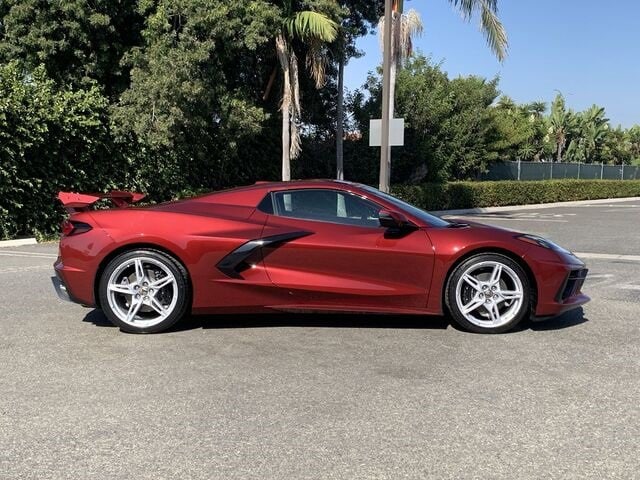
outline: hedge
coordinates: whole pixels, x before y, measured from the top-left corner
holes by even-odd
[[[426,184],[414,186],[398,185],[392,187],[392,193],[406,201],[426,210],[436,210],[478,208],[486,207],[571,201],[640,196],[640,180],[571,180],[567,180],[455,182],[436,184]]]
[[[456,182],[437,184],[426,184],[414,186],[398,185],[392,187],[393,194],[421,208],[428,210],[441,210],[527,204],[567,201],[640,196],[640,180],[548,180],[544,181],[506,181]],[[19,209],[11,209],[2,211],[0,202],[0,238],[7,238],[8,225],[25,234],[42,236],[42,230],[33,227],[34,222]],[[42,201],[49,202],[48,209],[57,210],[57,215],[46,215],[43,209],[39,219],[44,231],[51,232],[57,231],[62,210],[57,204],[52,195],[47,195]],[[178,197],[184,197],[199,192],[194,190]],[[34,211],[32,216],[39,217]]]

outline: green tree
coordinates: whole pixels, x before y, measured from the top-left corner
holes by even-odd
[[[108,96],[115,97],[128,86],[128,69],[119,63],[124,53],[141,42],[142,17],[136,11],[137,0],[123,0],[116,2],[109,0],[96,0],[89,2],[82,0],[4,0],[0,7],[1,22],[0,35],[0,61],[20,60],[27,70],[32,70],[43,63],[49,76],[60,84],[70,84],[77,87],[97,82]]]
[[[498,0],[449,0],[453,7],[459,11],[465,21],[469,21],[477,14],[480,18],[480,26],[489,46],[499,60],[501,61],[505,58],[508,41],[506,32],[497,15],[498,9]],[[402,22],[403,0],[394,0],[394,17],[398,17],[398,24],[401,28],[394,29],[392,25],[392,46],[392,56],[394,51],[400,53],[404,48],[410,51],[411,47],[411,36],[423,29],[416,12],[412,14],[413,19],[407,18],[404,27]],[[395,90],[394,74],[391,78],[392,89],[390,93],[391,103],[390,114],[393,118],[394,88]],[[389,191],[389,179],[380,177],[381,189]],[[382,21],[378,31],[382,31]],[[392,66],[398,63],[392,61]]]
[[[57,231],[63,213],[56,208],[55,196],[59,190],[94,191],[112,188],[135,187],[135,165],[130,165],[123,153],[125,146],[113,145],[108,126],[108,101],[95,86],[85,90],[61,91],[57,89],[54,81],[48,77],[44,67],[39,67],[27,75],[23,74],[24,66],[15,61],[0,66],[0,239],[23,234],[50,235]]]
[[[539,160],[544,152],[545,123],[543,115],[547,105],[543,102],[534,102],[527,104],[519,105],[508,96],[502,95],[493,109],[493,120],[498,134],[493,146],[500,160]]]
[[[138,149],[146,158],[141,175],[151,181],[150,187],[158,196],[165,197],[183,188],[215,188],[253,178],[266,168],[270,159],[270,145],[267,140],[261,144],[263,129],[269,125],[269,112],[264,109],[259,95],[267,68],[262,60],[268,51],[268,43],[277,30],[281,20],[279,9],[268,1],[242,0],[231,2],[220,0],[193,0],[181,2],[170,0],[148,0],[140,3],[140,14],[145,18],[144,45],[131,51],[124,59],[131,67],[131,86],[123,94],[112,112],[118,135],[137,145]],[[256,157],[257,149],[261,149],[262,162],[246,161]]]
[[[567,110],[564,98],[562,94],[558,93],[551,105],[551,112],[548,120],[549,124],[548,133],[548,140],[552,143],[556,161],[560,163],[563,159],[564,150],[568,143],[568,140],[571,134],[576,128],[577,122],[575,115],[571,110]]]
[[[604,146],[610,130],[609,119],[605,117],[605,109],[594,105],[585,111],[575,114],[573,128],[572,137],[566,152],[566,158],[570,161],[588,163],[599,160]]]
[[[394,168],[391,179],[395,183],[416,183],[424,181],[443,181],[451,179],[475,178],[491,162],[497,160],[497,154],[493,146],[498,134],[491,106],[498,96],[497,79],[489,81],[479,77],[463,77],[450,80],[439,64],[435,65],[421,54],[409,59],[403,69],[398,73],[396,93],[396,108],[399,115],[405,118],[405,147],[394,156]],[[358,130],[367,131],[369,118],[376,112],[380,112],[381,96],[381,81],[379,76],[370,76],[365,87],[369,95],[358,90],[350,96],[350,106]],[[349,156],[359,163],[345,166],[350,178],[374,184],[377,159],[365,137],[352,142],[348,147],[353,153]]]
[[[535,118],[527,111],[526,106],[518,106],[509,96],[502,95],[492,111],[492,118],[497,130],[497,137],[492,146],[497,151],[499,160],[527,160],[535,155],[535,148],[534,144],[536,131]]]
[[[616,128],[608,128],[601,144],[599,153],[597,158],[592,159],[593,162],[600,162],[610,164],[632,164],[634,160],[634,147],[632,134],[633,128],[626,130],[619,126]]]
[[[629,144],[629,148],[632,160],[631,160],[635,165],[640,165],[640,125],[634,125],[626,131],[626,136],[628,140]]]

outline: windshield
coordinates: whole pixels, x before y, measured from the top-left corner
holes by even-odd
[[[365,185],[361,185],[361,188],[370,192],[396,206],[401,210],[435,227],[446,227],[450,225],[450,223],[425,211],[417,207],[372,187]]]

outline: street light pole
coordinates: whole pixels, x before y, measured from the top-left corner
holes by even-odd
[[[393,21],[392,16],[392,0],[385,0],[384,30],[383,39],[383,90],[382,94],[381,143],[379,190],[389,193],[390,175],[390,167],[391,153],[389,133],[390,129],[390,89],[391,47],[392,25]]]

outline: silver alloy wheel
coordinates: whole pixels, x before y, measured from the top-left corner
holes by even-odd
[[[460,312],[468,321],[477,326],[485,328],[493,328],[502,326],[512,321],[518,314],[522,308],[524,297],[524,291],[522,281],[513,269],[499,261],[483,261],[469,266],[460,277],[456,285],[456,303]]]
[[[112,312],[122,321],[129,325],[139,328],[147,328],[157,325],[167,318],[174,310],[178,300],[178,290],[175,276],[164,263],[154,258],[141,256],[129,259],[120,264],[109,277],[107,285],[107,298]]]

